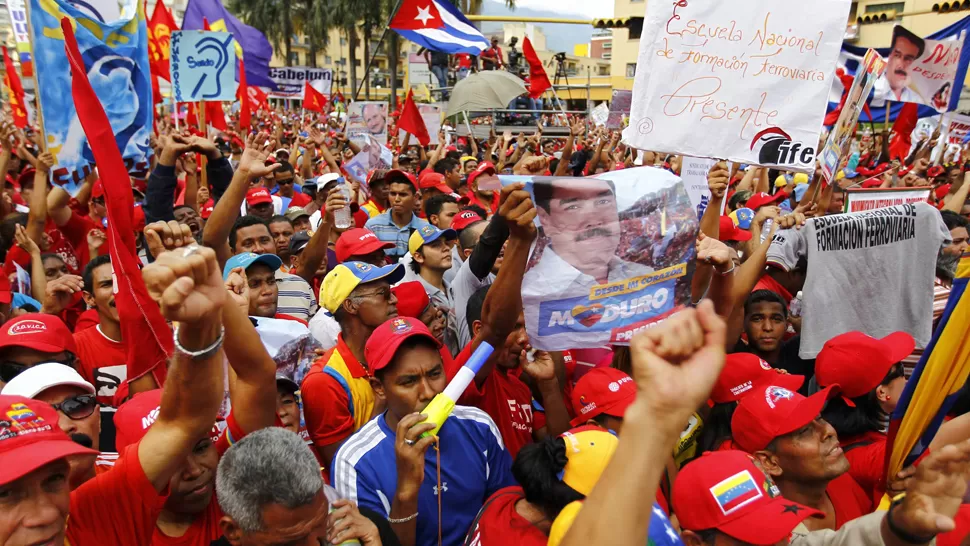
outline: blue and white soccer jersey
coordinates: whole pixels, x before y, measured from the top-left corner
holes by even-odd
[[[438,434],[441,466],[441,485],[437,481],[437,466],[438,455],[432,446],[425,454],[425,476],[418,495],[416,545],[436,544],[438,535],[438,494],[442,495],[442,543],[448,545],[462,543],[470,526],[484,502],[495,491],[515,483],[511,473],[511,458],[504,446],[499,430],[486,413],[474,407],[456,406]],[[397,469],[394,446],[396,433],[385,422],[385,413],[370,421],[344,443],[338,451],[331,466],[331,482],[342,496],[388,517],[397,487]]]

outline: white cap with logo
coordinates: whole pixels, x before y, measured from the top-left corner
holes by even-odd
[[[79,387],[91,394],[95,394],[95,388],[81,376],[75,369],[60,363],[42,363],[29,368],[18,375],[4,386],[0,394],[5,395],[17,395],[31,398],[48,389],[57,386],[66,385]]]

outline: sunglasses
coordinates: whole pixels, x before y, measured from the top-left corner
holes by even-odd
[[[72,420],[80,420],[91,416],[97,406],[97,401],[95,395],[79,395],[64,400],[60,403],[51,405],[54,409],[61,412]]]

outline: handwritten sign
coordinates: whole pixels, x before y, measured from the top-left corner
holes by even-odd
[[[891,206],[904,205],[919,202],[926,202],[932,188],[926,187],[909,187],[905,188],[851,188],[846,190],[845,203],[845,213],[868,211]]]
[[[886,63],[875,50],[869,49],[866,54],[863,62],[856,74],[839,118],[829,135],[821,156],[820,167],[826,183],[830,183],[848,159],[848,152],[852,142],[858,120],[871,90],[876,80],[882,75],[886,68]]]
[[[235,99],[237,84],[235,80],[235,41],[230,33],[205,31],[173,31],[170,39],[172,86],[176,102],[213,101],[231,101]]]
[[[954,85],[964,41],[964,34],[949,40],[933,40],[923,39],[898,24],[894,29],[887,69],[882,77],[877,81],[873,98],[873,105],[878,107],[887,101],[913,102],[930,106],[940,112],[948,111],[954,89]]]
[[[678,0],[671,3],[651,4],[644,22],[635,80],[629,127],[624,130],[624,141],[635,148],[703,157],[724,158],[739,162],[809,172],[814,169],[819,134],[851,0],[820,0],[809,11],[797,3],[768,0]]]

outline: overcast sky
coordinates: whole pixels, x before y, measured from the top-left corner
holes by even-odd
[[[613,2],[609,0],[516,0],[516,6],[553,10],[563,13],[565,18],[569,14],[580,15],[591,18],[608,18],[613,16]]]

